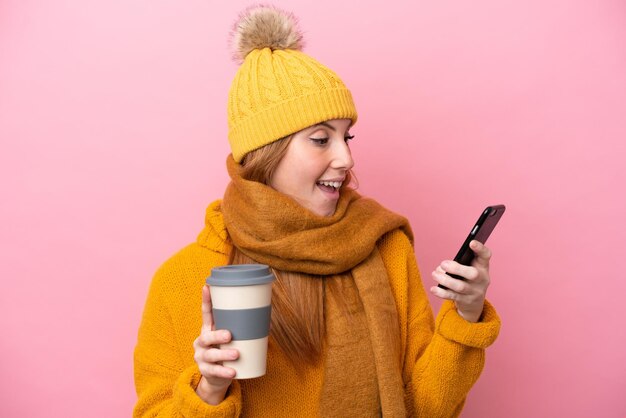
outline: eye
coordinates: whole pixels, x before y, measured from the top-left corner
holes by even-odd
[[[318,145],[324,145],[328,142],[329,138],[311,138],[309,139]]]
[[[344,139],[346,143],[350,142],[355,136],[353,135],[349,135],[344,138]]]

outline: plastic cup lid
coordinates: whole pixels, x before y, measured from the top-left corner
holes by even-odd
[[[212,268],[211,275],[207,278],[206,283],[211,286],[244,286],[264,284],[274,281],[276,279],[267,265],[259,264],[242,264],[240,265],[230,265]]]

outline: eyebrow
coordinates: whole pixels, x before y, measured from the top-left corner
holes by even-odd
[[[317,125],[317,126],[322,125],[332,130],[332,131],[336,131],[336,128],[326,122],[322,122],[318,124]]]

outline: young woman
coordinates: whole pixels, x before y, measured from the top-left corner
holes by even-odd
[[[164,263],[154,277],[147,300],[135,352],[135,379],[138,396],[134,416],[258,416],[265,417],[326,416],[349,417],[384,416],[458,417],[470,389],[483,369],[486,348],[496,339],[500,326],[498,315],[485,298],[489,280],[490,249],[475,241],[471,247],[477,255],[471,267],[444,260],[431,276],[449,290],[433,286],[431,292],[445,300],[435,322],[414,257],[412,231],[406,219],[359,195],[353,188],[350,130],[358,118],[351,94],[337,74],[300,51],[301,35],[295,28],[293,16],[269,6],[248,8],[236,25],[234,40],[242,63],[231,87],[228,105],[230,154],[226,161],[231,180],[222,199],[214,202],[207,209],[205,227],[196,240]],[[237,381],[234,370],[220,364],[238,357],[238,351],[218,348],[232,338],[227,330],[216,330],[212,320],[210,289],[203,283],[214,266],[259,262],[271,266],[277,278],[273,286],[271,327],[266,376]],[[466,281],[455,280],[444,273],[463,275]]]

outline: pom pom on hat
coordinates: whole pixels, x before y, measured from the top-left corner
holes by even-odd
[[[272,50],[285,49],[301,50],[303,46],[303,37],[298,25],[297,18],[290,13],[269,5],[254,5],[243,11],[234,25],[231,34],[231,47],[233,51],[233,59],[238,63],[242,63],[250,52],[256,49],[271,48]]]

